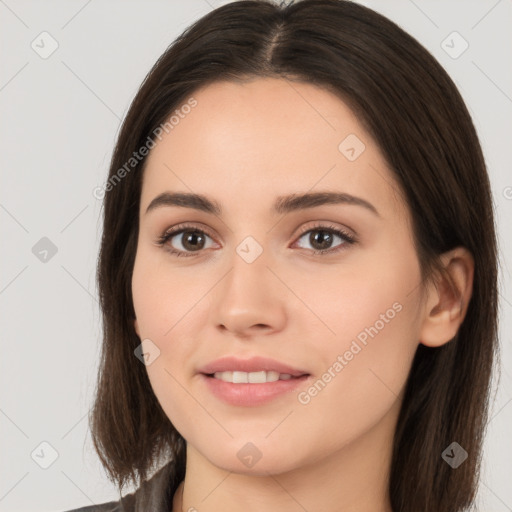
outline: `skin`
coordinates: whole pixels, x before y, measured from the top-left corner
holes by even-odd
[[[170,420],[187,441],[187,474],[174,499],[173,510],[292,512],[306,510],[357,512],[391,511],[387,489],[392,441],[407,376],[418,344],[439,346],[452,340],[464,317],[472,288],[473,262],[469,253],[461,247],[443,255],[442,261],[457,287],[452,290],[443,282],[421,285],[418,259],[413,243],[410,212],[378,147],[349,108],[331,93],[312,84],[260,78],[245,83],[217,82],[193,93],[198,105],[149,152],[142,188],[138,245],[132,281],[136,331],[141,340],[150,339],[161,353],[147,368],[153,390]],[[311,373],[310,381],[298,390],[307,391],[350,346],[354,339],[397,302],[402,308],[307,405],[299,402],[296,390],[258,407],[230,406],[211,395],[197,372],[200,366],[226,355],[270,357]],[[365,199],[378,210],[378,215],[360,206],[348,204],[323,205],[280,215],[271,210],[276,196],[320,191],[343,192]],[[220,216],[184,207],[166,206],[145,212],[150,202],[163,191],[201,193],[217,201],[224,209]],[[191,257],[177,257],[155,242],[161,234],[183,221],[207,231],[204,245],[194,252],[180,233],[166,243],[182,251],[188,246]],[[315,256],[310,234],[317,224],[338,227],[358,237],[352,245],[335,236],[328,248],[343,247],[339,252]],[[337,146],[351,133],[365,143],[365,150],[353,161],[349,161]],[[252,264],[241,258],[235,248],[249,235],[264,249]],[[253,468],[246,467],[236,454],[249,441],[263,454]]]

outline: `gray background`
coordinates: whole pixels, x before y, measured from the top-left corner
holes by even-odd
[[[0,206],[2,261],[0,272],[1,342],[0,426],[1,430],[0,511],[55,511],[116,499],[115,487],[109,483],[92,446],[86,420],[96,378],[101,328],[94,274],[100,234],[100,202],[93,197],[92,190],[104,182],[118,127],[142,79],[161,53],[189,24],[222,3],[211,0],[178,1],[76,0],[54,1],[0,0],[0,33],[2,53],[0,84],[1,173]],[[479,510],[491,512],[512,511],[510,427],[512,423],[511,332],[512,290],[510,276],[512,193],[512,29],[512,0],[445,1],[447,0],[361,1],[397,22],[431,51],[455,81],[467,103],[479,133],[490,172],[500,236],[502,376],[498,386],[495,382],[492,419],[486,440]],[[464,42],[452,32],[457,31],[470,47],[458,57]],[[45,58],[55,40],[59,47]]]

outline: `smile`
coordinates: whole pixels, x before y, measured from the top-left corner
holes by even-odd
[[[224,371],[222,372],[216,372],[213,374],[213,378],[227,382],[236,384],[249,383],[261,383],[274,382],[280,380],[288,380],[292,378],[291,374],[279,373],[276,371],[258,371],[254,372],[234,371]]]

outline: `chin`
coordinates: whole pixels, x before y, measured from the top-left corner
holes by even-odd
[[[255,476],[267,476],[270,474],[275,475],[291,471],[297,468],[306,461],[301,461],[296,450],[292,451],[288,449],[285,450],[268,442],[268,440],[254,443],[232,439],[228,445],[218,444],[219,448],[212,452],[209,448],[203,452],[203,456],[207,457],[212,464],[221,469],[239,474]]]

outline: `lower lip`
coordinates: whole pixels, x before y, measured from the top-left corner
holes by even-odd
[[[201,374],[201,377],[205,382],[210,392],[220,399],[232,405],[239,406],[255,406],[267,403],[280,396],[293,391],[307,380],[311,376],[305,375],[300,377],[264,383],[247,383],[235,384]]]

